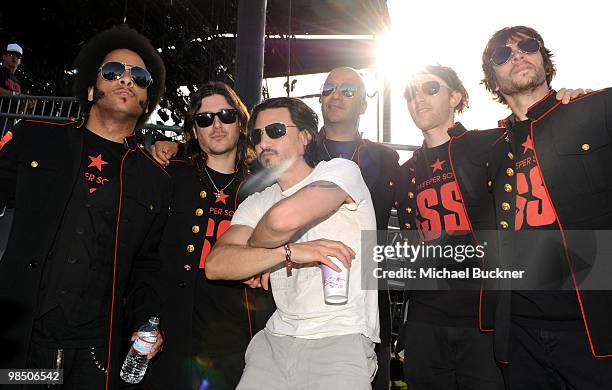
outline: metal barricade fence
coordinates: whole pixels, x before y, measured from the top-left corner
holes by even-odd
[[[80,107],[76,98],[72,97],[38,96],[18,95],[12,96],[4,96],[0,97],[0,124],[2,127],[2,135],[12,128],[17,120],[22,119],[51,120],[74,119],[79,118],[81,112]]]
[[[19,95],[12,96],[0,96],[0,118],[1,138],[15,125],[18,120],[25,119],[49,121],[74,120],[78,120],[81,116],[81,108],[78,100],[74,97],[39,96]],[[177,135],[181,132],[180,127],[151,124],[146,124],[141,131],[145,136],[145,143],[147,147],[151,144],[152,133],[156,131],[162,131],[166,136]]]

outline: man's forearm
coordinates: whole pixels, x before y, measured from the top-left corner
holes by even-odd
[[[248,242],[251,247],[273,248],[278,247],[290,241],[295,234],[302,228],[323,219],[336,210],[346,201],[352,201],[345,191],[336,184],[328,181],[317,181],[307,185],[291,196],[282,200],[269,209],[257,224]]]
[[[276,248],[285,244],[294,236],[298,229],[292,229],[288,226],[281,226],[270,219],[277,217],[271,213],[267,213],[258,223],[248,241],[249,246],[257,248]],[[284,229],[276,229],[280,228],[284,227]]]
[[[227,280],[243,280],[267,270],[284,261],[285,256],[283,247],[273,249],[259,248],[254,248],[246,245],[224,244],[217,243],[207,258],[206,263],[205,270],[207,278],[214,280],[218,279]]]

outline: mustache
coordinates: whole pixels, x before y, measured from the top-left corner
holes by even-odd
[[[275,150],[271,148],[264,148],[266,149],[261,149],[263,150],[259,153],[259,157],[261,157],[263,153],[267,152],[271,153],[275,155],[278,155],[278,152]]]
[[[229,133],[223,130],[213,130],[212,134],[211,132],[210,135],[212,137],[221,135],[225,136]]]
[[[93,95],[92,105],[96,104],[97,102],[105,97],[105,94],[95,86],[94,87],[94,91]],[[148,98],[143,100],[138,100],[138,104],[141,108],[143,110],[143,114],[148,112],[147,111],[149,102]]]
[[[527,61],[523,61],[523,62],[516,64],[512,67],[513,72],[516,68],[526,65],[527,65],[531,67],[534,67],[534,65]]]
[[[259,192],[264,190],[267,187],[275,183],[282,174],[292,165],[296,158],[291,158],[276,167],[263,169],[257,173],[249,177],[245,182],[243,186],[244,190],[249,193]]]

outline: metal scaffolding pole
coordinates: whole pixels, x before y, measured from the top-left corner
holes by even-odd
[[[266,6],[267,0],[240,0],[238,7],[236,54],[236,78],[235,89],[249,110],[259,103],[261,98],[264,61],[266,10]]]

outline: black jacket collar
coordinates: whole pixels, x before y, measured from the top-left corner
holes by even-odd
[[[549,93],[544,97],[538,101],[528,108],[527,114],[527,118],[531,121],[536,120],[558,104],[556,97],[557,92],[551,89]],[[504,119],[499,121],[499,127],[505,128],[509,128],[517,122],[517,120],[514,114],[512,114]]]
[[[459,136],[464,134],[468,130],[459,122],[455,122],[452,127],[450,127],[447,131],[448,134],[451,138]],[[422,146],[420,149],[426,149],[427,147],[425,143],[425,141],[423,141]]]
[[[451,138],[460,136],[467,132],[467,129],[459,122],[455,122],[453,126],[448,129],[447,132],[448,134]],[[421,147],[415,151],[413,155],[416,156],[421,155],[427,148],[427,147],[424,140]]]
[[[456,122],[447,132],[449,136],[454,137],[459,136],[467,132],[467,130],[460,122]]]

